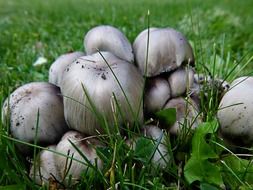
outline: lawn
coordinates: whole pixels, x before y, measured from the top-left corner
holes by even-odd
[[[251,59],[253,55],[253,14],[252,10],[253,0],[222,0],[218,1],[208,0],[203,1],[199,0],[129,0],[125,1],[109,0],[75,0],[71,1],[63,0],[46,0],[42,1],[36,0],[0,0],[0,102],[1,108],[4,101],[13,90],[26,83],[34,81],[47,81],[50,64],[61,54],[72,51],[84,51],[83,42],[83,37],[88,30],[97,25],[113,25],[122,31],[132,43],[139,33],[148,27],[171,27],[183,33],[190,42],[194,49],[196,60],[196,69],[201,73],[206,67],[216,77],[224,78],[231,70],[235,72],[226,79],[230,82],[236,77],[246,75],[252,75],[253,68]],[[213,177],[202,179],[192,184],[183,177],[182,170],[191,154],[188,144],[187,150],[171,149],[176,161],[164,172],[148,173],[151,169],[144,169],[139,166],[140,172],[131,164],[123,175],[124,163],[133,164],[131,160],[123,159],[124,150],[117,152],[122,162],[118,165],[123,167],[117,170],[113,181],[109,176],[102,177],[93,173],[87,180],[75,187],[81,189],[93,186],[97,188],[106,189],[114,185],[115,181],[123,184],[119,188],[126,189],[221,189],[225,183],[233,189],[241,187],[246,189],[252,186],[253,179],[248,179],[249,185],[235,171],[224,175],[221,170],[229,170],[233,164],[237,164],[239,172],[246,172],[242,169],[248,160],[233,159],[227,160],[228,168],[220,167],[216,174],[228,179],[221,182]],[[1,136],[6,134],[6,129],[0,121],[0,189],[40,189],[28,178],[26,170],[28,166],[27,161],[21,156],[15,154],[15,150],[11,141]],[[32,65],[41,55],[49,61],[45,64],[36,68]],[[198,131],[195,140],[206,134],[211,134],[212,138],[216,138],[216,133],[208,131]],[[209,122],[214,121],[216,111],[210,110],[211,114]],[[182,157],[181,152],[184,156],[179,163],[175,156]],[[217,159],[221,149],[218,154],[210,159]],[[209,146],[212,150],[216,148]],[[112,142],[112,152],[114,147]],[[211,125],[208,123],[206,128]]]

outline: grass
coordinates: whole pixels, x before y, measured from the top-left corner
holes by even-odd
[[[240,1],[234,0],[226,0],[218,1],[206,0],[203,4],[202,0],[163,0],[157,1],[145,0],[133,1],[135,0],[121,1],[111,0],[105,1],[101,0],[71,1],[64,0],[46,1],[31,0],[9,1],[0,0],[0,105],[9,94],[20,85],[33,81],[47,81],[49,67],[55,58],[66,52],[76,50],[83,51],[83,36],[91,28],[97,25],[108,24],[115,26],[124,32],[132,43],[139,32],[148,27],[147,12],[150,11],[150,27],[164,27],[168,26],[177,29],[187,36],[194,48],[196,59],[196,67],[199,72],[209,73],[213,76],[225,78],[231,82],[235,77],[245,75],[252,75],[251,59],[253,50],[253,15],[252,10],[253,2],[249,0]],[[103,172],[109,174],[103,178],[94,171],[88,179],[75,187],[81,189],[95,184],[95,188],[108,188],[120,183],[122,189],[181,189],[191,189],[209,187],[205,180],[202,184],[196,183],[190,185],[185,179],[182,172],[185,163],[190,157],[189,146],[173,149],[178,140],[168,139],[173,144],[168,149],[173,161],[165,172],[160,172],[149,165],[149,161],[145,162],[138,157],[136,163],[136,154],[126,149],[121,136],[116,135],[108,142],[108,148],[115,156],[108,156],[104,150],[100,152],[107,163]],[[26,172],[28,165],[24,158],[17,154],[12,141],[3,137],[7,130],[0,121],[1,136],[0,143],[1,156],[0,161],[0,189],[45,189],[45,187],[36,186],[28,177]],[[237,180],[239,170],[247,165],[245,160],[234,159],[216,160],[224,162],[226,167],[220,167],[223,171],[232,170],[225,184],[233,184],[233,175]],[[213,89],[210,89],[206,114],[207,121],[213,121],[217,107],[217,103],[213,98]],[[39,56],[45,56],[48,60],[48,64],[36,68],[32,65]],[[241,179],[239,175],[239,182],[244,186],[249,187]],[[231,168],[234,163],[241,168]],[[211,141],[215,137],[215,133],[207,133],[212,135]],[[212,150],[218,147],[209,146]],[[207,134],[199,132],[200,135]],[[215,186],[218,190],[220,187]]]

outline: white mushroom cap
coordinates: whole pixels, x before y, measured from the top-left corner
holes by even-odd
[[[143,118],[142,101],[142,94],[144,83],[142,76],[134,65],[118,58],[111,53],[101,52],[106,59],[110,67],[105,62],[99,53],[79,58],[76,62],[70,64],[65,73],[62,82],[62,88],[61,88],[64,98],[64,110],[65,118],[70,127],[74,129],[89,135],[97,134],[97,130],[103,133],[104,131],[98,119],[98,116],[91,107],[90,102],[96,107],[96,111],[104,117],[112,128],[115,122],[114,117],[115,111],[118,116],[119,114],[118,120],[119,124],[125,123],[129,123],[131,124],[137,121],[142,122]],[[115,106],[115,99],[116,99],[119,107]],[[91,101],[87,98],[86,91]],[[126,94],[122,92],[121,86]],[[123,112],[120,116],[119,111]],[[129,105],[127,101],[126,96],[129,102]],[[112,71],[114,72],[115,76],[113,75]]]
[[[118,57],[129,62],[133,62],[134,61],[134,57],[132,47],[130,43],[124,34],[118,29],[112,26],[106,25],[101,25],[103,26],[98,26],[93,28],[89,30],[84,39],[84,46],[86,51],[88,55],[95,53],[99,50],[100,51],[107,51],[112,53]]]
[[[60,87],[60,86],[62,75],[64,71],[68,64],[69,64],[75,61],[77,58],[86,55],[82,52],[73,52],[71,53],[67,53],[62,55],[55,60],[52,64],[49,69],[49,82],[56,85]]]
[[[54,145],[52,145],[47,148],[52,151],[44,150],[42,150],[39,154],[37,160],[35,160],[31,168],[30,169],[29,175],[31,179],[35,179],[35,182],[40,185],[47,184],[49,184],[49,182],[56,181],[54,180],[61,182],[62,180],[56,167],[56,163],[54,157],[54,155],[56,150],[56,146]]]
[[[13,136],[18,139],[27,142],[34,142],[36,134],[36,127],[38,127],[37,140],[38,144],[52,144],[56,142],[64,134],[67,129],[67,125],[64,118],[63,106],[62,97],[60,93],[60,89],[56,86],[52,84],[44,82],[33,82],[24,85],[18,88],[12,93],[11,92],[9,99],[9,104],[7,100],[3,107],[3,120],[8,117],[10,120],[10,131]],[[8,106],[10,111],[8,114]],[[39,110],[39,117],[37,116]],[[38,120],[38,126],[36,125]]]
[[[148,79],[145,90],[144,105],[145,112],[150,113],[154,113],[158,111],[163,108],[166,102],[170,99],[171,93],[170,87],[168,81],[165,79],[161,77],[156,77],[154,78]]]
[[[174,71],[174,72],[169,75],[168,79],[169,85],[170,83],[171,93],[171,97],[177,97],[182,95],[189,89],[193,86],[194,78],[194,72],[192,68],[184,67],[186,68],[180,68]]]
[[[220,103],[219,108],[217,115],[220,124],[220,128],[223,138],[227,138],[231,141],[239,141],[234,143],[238,143],[241,145],[252,145],[253,141],[253,101],[252,96],[253,98],[253,77],[240,77],[232,82],[230,89],[225,94],[222,99]]]
[[[180,97],[176,98],[174,98],[168,101],[169,102],[165,105],[164,109],[169,108],[176,108],[176,121],[171,127],[170,125],[169,131],[170,133],[175,135],[182,131],[183,130],[195,129],[198,125],[200,123],[200,119],[199,114],[198,115],[199,109],[197,105],[196,105],[194,101],[189,98],[186,101],[184,98]],[[183,129],[182,127],[184,126],[188,128]]]
[[[154,154],[151,161],[152,165],[160,169],[165,169],[167,166],[169,162],[170,158],[168,151],[166,137],[166,133],[158,127],[154,125],[145,125],[143,128],[143,132],[144,136],[152,140],[154,145],[157,145],[156,150],[154,150]],[[138,141],[139,137],[134,137],[132,138],[127,140],[126,143],[132,150],[136,150],[136,142]]]
[[[85,172],[90,172],[91,169],[89,164],[91,164],[99,169],[102,169],[103,163],[101,159],[98,156],[95,149],[97,146],[101,146],[101,143],[95,138],[88,138],[80,133],[75,131],[69,131],[62,137],[61,141],[57,144],[56,149],[56,151],[62,154],[67,155],[65,156],[58,154],[54,154],[54,155],[56,166],[60,174],[60,176],[63,180],[65,178],[64,182],[68,182],[69,177],[71,176],[72,182],[73,183],[81,178],[81,174]],[[86,161],[78,151],[70,142],[72,142],[82,153],[87,159],[91,163],[87,163]],[[72,161],[71,162],[71,157],[73,157]],[[68,173],[66,173],[67,171],[68,169]]]
[[[148,126],[144,126],[144,134],[149,137],[151,137],[154,141],[155,144],[159,143],[152,159],[152,163],[157,167],[164,169],[166,168],[169,162],[170,157],[168,152],[168,148],[165,146],[167,145],[165,135],[167,134],[158,127],[154,125],[146,125]]]
[[[194,62],[194,58],[192,49],[190,45],[184,36],[179,32],[171,28],[155,28],[150,30],[149,37],[149,45],[148,43],[148,34],[147,30],[139,35],[135,40],[133,44],[133,48],[137,65],[143,75],[145,75],[149,77],[158,75],[164,72],[167,72],[175,69],[181,66],[183,62],[189,63]],[[147,64],[147,71],[145,71],[146,65],[146,59],[148,59]],[[147,54],[147,44],[148,45],[148,57]]]

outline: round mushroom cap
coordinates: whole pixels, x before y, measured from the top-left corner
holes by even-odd
[[[71,175],[71,182],[74,183],[80,179],[83,172],[90,172],[91,168],[90,164],[99,169],[102,169],[103,163],[101,159],[98,156],[96,152],[96,147],[104,145],[94,137],[88,137],[78,132],[74,131],[68,131],[62,138],[56,147],[56,152],[63,154],[63,155],[58,154],[54,154],[55,162],[61,178],[65,178],[65,182],[69,182],[68,181]],[[83,155],[80,154],[79,151],[82,152]],[[82,156],[85,155],[86,159]],[[66,168],[68,169],[68,174],[67,172]],[[89,163],[86,161],[88,159]]]
[[[176,108],[176,122],[171,126],[169,126],[169,132],[174,135],[176,135],[184,130],[187,131],[196,128],[200,122],[200,117],[198,113],[199,111],[199,109],[197,105],[191,98],[188,98],[187,100],[181,97],[176,97],[178,98],[174,98],[168,101],[164,108],[164,109],[171,108]]]
[[[169,75],[168,80],[171,90],[171,97],[177,97],[182,95],[193,86],[194,78],[194,72],[192,68],[185,67],[183,68],[179,68],[173,72]]]
[[[52,84],[45,82],[33,82],[24,85],[18,88],[12,93],[10,95],[9,99],[4,102],[2,115],[3,121],[9,118],[10,127],[10,131],[13,137],[23,141],[32,143],[35,141],[35,137],[37,137],[37,143],[40,145],[48,144],[52,144],[58,141],[61,137],[67,130],[67,125],[64,118],[63,106],[62,97],[60,91],[58,87]],[[25,149],[21,148],[21,152]],[[35,133],[37,128],[37,134]]]
[[[169,100],[171,96],[171,92],[169,84],[167,80],[161,77],[157,77],[153,78],[147,79],[146,87],[145,88],[144,107],[144,109],[146,113],[154,113],[158,111],[164,107],[165,103]]]
[[[106,25],[102,25],[93,28],[90,30],[88,32],[85,36],[84,41],[84,46],[86,51],[88,55],[95,53],[99,51],[107,51],[112,53],[118,57],[129,62],[133,62],[134,61],[134,57],[132,48],[131,44],[123,33],[118,29],[112,26]]]
[[[99,132],[104,134],[104,126],[101,122],[101,117],[105,118],[111,130],[115,130],[113,126],[117,121],[120,124],[127,123],[132,124],[136,122],[142,122],[143,118],[142,101],[142,93],[144,85],[144,82],[142,77],[135,66],[123,60],[119,59],[111,53],[101,52],[104,58],[103,59],[99,53],[82,57],[81,57],[75,62],[69,65],[64,74],[62,82],[62,88],[61,88],[64,98],[64,110],[65,118],[70,127],[78,131],[91,135],[97,134]],[[116,122],[114,116],[118,117]],[[106,57],[106,63],[104,59]]]
[[[220,128],[222,136],[235,144],[240,145],[252,145],[253,141],[253,105],[253,77],[240,77],[232,82],[231,86],[225,94],[221,100],[217,114],[218,119],[220,124]]]
[[[181,66],[183,62],[190,63],[194,63],[194,57],[192,49],[189,43],[185,37],[179,32],[171,28],[155,28],[149,31],[149,39],[147,30],[138,35],[133,44],[133,48],[137,65],[143,75],[145,75],[149,77],[158,75],[164,72],[168,72],[173,70]],[[148,46],[148,52],[146,51]]]
[[[55,60],[52,64],[49,69],[49,82],[56,85],[60,87],[60,86],[62,75],[64,71],[68,64],[69,64],[75,61],[77,58],[86,55],[82,52],[80,52],[76,51],[78,52],[67,53],[62,55]]]
[[[52,145],[48,147],[48,150],[42,150],[39,154],[37,158],[30,169],[29,175],[31,179],[35,179],[35,182],[40,185],[44,184],[48,184],[53,181],[62,181],[62,179],[59,174],[58,170],[56,167],[56,163],[54,157],[55,152],[56,150],[56,146],[54,145]]]

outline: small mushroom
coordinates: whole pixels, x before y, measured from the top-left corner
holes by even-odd
[[[166,133],[158,127],[154,125],[147,125],[143,127],[143,131],[141,132],[145,135],[144,136],[152,140],[155,147],[154,154],[152,155],[152,159],[151,161],[152,165],[156,167],[156,169],[165,169],[167,166],[170,160],[170,157],[168,151],[166,137]],[[139,137],[135,137],[127,140],[126,143],[132,150],[136,150],[136,142],[138,141]]]
[[[49,69],[49,82],[56,85],[60,87],[60,86],[62,75],[64,71],[67,66],[68,65],[76,60],[77,58],[86,55],[82,52],[74,52],[70,53],[64,54],[57,58],[52,64]]]
[[[171,93],[170,87],[168,81],[165,79],[161,77],[157,77],[149,79],[148,79],[146,84],[144,102],[144,109],[146,113],[154,113],[158,111],[163,108],[166,102],[170,99]]]
[[[184,36],[179,32],[171,28],[155,28],[147,32],[142,32],[135,40],[133,44],[133,48],[137,65],[143,75],[149,76],[156,76],[164,72],[168,72],[174,70],[182,65],[183,62],[190,63],[194,63],[194,58],[192,49],[190,45]],[[146,51],[148,46],[148,52]],[[147,36],[149,33],[149,38]]]
[[[180,68],[171,73],[168,78],[168,81],[170,85],[171,91],[171,97],[177,97],[182,95],[193,86],[194,78],[194,72],[192,68],[184,67],[186,68]]]
[[[118,29],[112,26],[106,25],[101,25],[103,26],[98,26],[93,28],[89,30],[84,39],[84,46],[86,51],[88,55],[95,53],[99,51],[107,51],[112,53],[118,57],[129,62],[133,62],[134,61],[134,57],[132,47],[130,43],[123,33]]]
[[[232,142],[237,145],[242,145],[251,146],[253,142],[253,105],[253,77],[240,77],[232,82],[231,86],[225,94],[221,100],[217,114],[218,119],[220,124],[220,129],[222,136]]]
[[[154,141],[155,145],[158,144],[157,148],[154,154],[152,159],[152,163],[157,167],[163,169],[165,169],[167,166],[169,162],[170,158],[168,151],[166,140],[166,139],[165,135],[167,134],[158,127],[153,125],[148,125],[144,127],[144,134],[149,137],[151,137]]]
[[[61,141],[57,145],[55,150],[63,155],[58,154],[54,154],[55,162],[61,178],[67,183],[71,177],[72,184],[81,179],[81,174],[87,172],[88,174],[91,170],[91,164],[97,169],[102,169],[103,163],[101,159],[98,156],[96,152],[96,147],[103,145],[94,137],[87,137],[80,133],[75,131],[69,131],[62,137]],[[82,155],[78,152],[82,152]],[[86,159],[83,157],[85,155]]]
[[[168,101],[164,108],[164,109],[169,108],[176,108],[176,121],[171,127],[170,125],[169,131],[171,134],[176,135],[184,130],[195,129],[198,125],[200,122],[199,109],[197,105],[191,98],[188,98],[187,100],[181,97],[176,97],[178,98],[174,98]],[[182,128],[185,127],[187,128]]]
[[[12,93],[10,94],[9,99],[6,100],[3,106],[2,113],[3,121],[8,118],[10,121],[10,131],[13,137],[14,137],[25,142],[33,143],[36,136],[36,140],[39,145],[50,144],[56,143],[67,130],[67,125],[64,118],[63,106],[62,97],[60,91],[58,87],[52,84],[45,82],[33,82],[24,85],[18,88]],[[27,153],[23,145],[20,149],[22,152]]]
[[[64,109],[65,119],[71,128],[89,135],[93,135],[99,132],[104,133],[104,129],[99,116],[100,114],[106,120],[113,131],[113,123],[118,122],[119,124],[128,123],[132,124],[136,122],[142,122],[143,118],[142,101],[142,94],[144,83],[142,76],[134,65],[120,59],[108,52],[103,52],[90,55],[81,57],[76,60],[81,64],[75,64],[75,62],[69,65],[63,77],[61,90],[64,97]],[[117,117],[117,121],[115,121],[115,116]]]
[[[56,167],[56,163],[54,157],[55,152],[56,150],[56,146],[54,145],[52,145],[48,147],[48,150],[42,150],[38,155],[37,160],[35,160],[31,168],[30,169],[29,175],[31,179],[35,179],[35,182],[40,185],[47,184],[48,184],[51,182],[56,182],[54,183],[61,182],[62,180]]]

